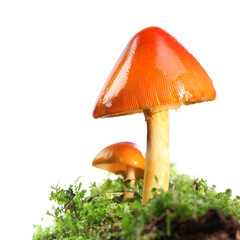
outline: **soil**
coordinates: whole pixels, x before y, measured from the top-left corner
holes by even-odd
[[[171,237],[165,236],[161,236],[167,240],[240,240],[240,224],[236,218],[230,215],[226,216],[222,212],[217,210],[209,209],[205,215],[184,221],[185,222],[173,222],[171,225]],[[154,236],[159,235],[162,228],[165,223],[163,223],[163,220],[159,220],[155,219],[149,224],[145,228],[143,235],[143,239],[158,239]]]

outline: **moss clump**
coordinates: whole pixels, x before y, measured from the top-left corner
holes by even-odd
[[[170,190],[167,192],[153,188],[154,198],[150,200],[148,205],[144,206],[141,205],[142,189],[143,184],[142,180],[138,180],[134,188],[128,184],[129,191],[135,191],[135,198],[123,201],[122,193],[126,188],[121,177],[116,180],[105,179],[101,186],[97,187],[95,182],[90,187],[90,195],[86,196],[86,190],[82,188],[81,182],[79,180],[65,190],[57,186],[52,189],[50,200],[56,202],[51,211],[46,212],[53,217],[53,225],[45,228],[39,225],[34,225],[35,229],[33,239],[38,240],[42,239],[46,240],[59,239],[77,240],[96,239],[122,239],[131,240],[170,239],[176,226],[196,217],[204,215],[210,209],[220,210],[226,215],[230,214],[240,220],[240,197],[232,198],[232,193],[229,188],[224,192],[216,193],[215,186],[209,187],[203,179],[193,179],[189,176],[182,174],[178,174],[173,165],[171,168]]]

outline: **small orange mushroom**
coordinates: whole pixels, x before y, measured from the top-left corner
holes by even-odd
[[[169,155],[169,128],[168,109],[179,109],[182,105],[186,105],[214,100],[216,96],[216,93],[212,81],[199,63],[177,40],[161,28],[155,27],[151,27],[142,30],[132,38],[124,50],[114,67],[107,81],[98,98],[93,114],[94,118],[119,116],[143,112],[147,123],[147,144],[142,204],[146,204],[152,196],[152,188],[161,188],[168,191],[170,166]]]
[[[143,178],[144,172],[145,160],[141,152],[138,148],[136,144],[129,142],[121,142],[110,145],[99,152],[92,162],[92,166],[105,170],[112,173],[119,174],[125,173],[126,175],[125,181],[129,181],[131,185],[135,185],[136,178]],[[125,192],[124,199],[131,198],[135,195],[133,192]]]

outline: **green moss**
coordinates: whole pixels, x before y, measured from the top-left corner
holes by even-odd
[[[178,174],[174,166],[171,166],[170,190],[167,192],[153,188],[154,198],[150,200],[148,205],[142,207],[141,203],[143,180],[138,180],[134,189],[128,185],[129,191],[135,191],[136,198],[123,201],[122,193],[126,188],[121,177],[116,180],[106,179],[99,188],[94,182],[90,187],[90,196],[86,196],[86,190],[82,188],[81,182],[79,180],[65,190],[57,186],[53,188],[50,198],[51,201],[55,202],[52,211],[48,211],[47,214],[53,216],[53,225],[45,228],[39,225],[35,225],[35,232],[33,236],[33,240],[38,240],[42,239],[46,240],[59,239],[75,240],[98,239],[124,239],[128,240],[155,239],[163,239],[171,234],[171,228],[175,224],[188,219],[205,214],[208,209],[216,209],[220,210],[226,214],[231,214],[235,216],[240,220],[240,197],[232,198],[232,193],[229,188],[224,192],[217,193],[214,186],[208,187],[205,180],[199,179],[193,180],[190,176]],[[150,227],[154,222],[158,222],[158,229]]]

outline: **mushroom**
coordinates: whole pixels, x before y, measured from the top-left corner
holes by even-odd
[[[138,148],[136,144],[129,142],[121,142],[110,145],[99,152],[92,162],[92,166],[105,170],[112,173],[119,174],[125,173],[126,175],[125,181],[130,183],[131,185],[135,185],[136,178],[143,178],[144,170],[145,160],[141,152]],[[124,195],[124,199],[133,198],[134,194],[133,192],[129,192],[125,191]]]
[[[183,105],[187,105],[216,99],[216,93],[212,81],[199,63],[177,40],[161,28],[155,27],[149,27],[137,33],[130,41],[119,58],[98,98],[93,113],[93,117],[96,118],[119,116],[143,112],[147,125],[147,145],[145,166],[143,196],[142,203],[145,205],[152,196],[152,188],[161,188],[168,191],[170,166],[169,159],[169,126],[168,109],[179,109]]]

